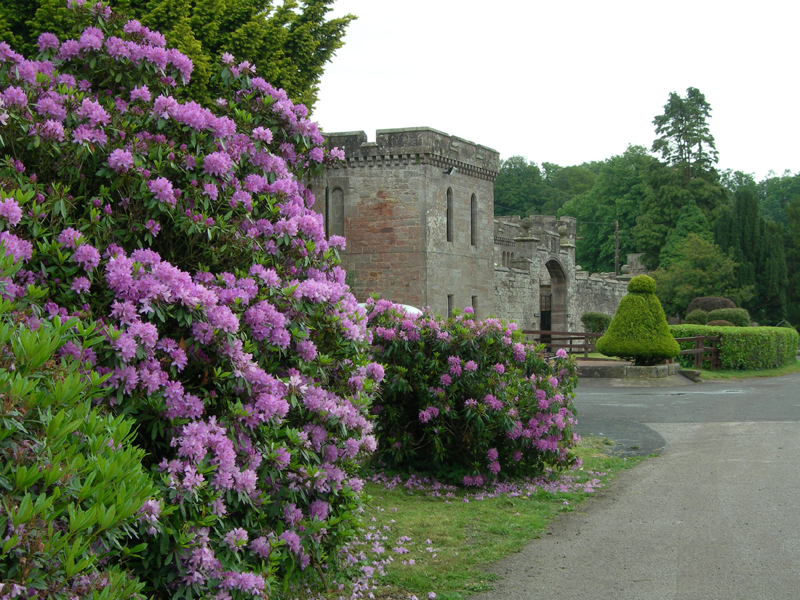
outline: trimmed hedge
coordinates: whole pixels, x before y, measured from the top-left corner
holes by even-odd
[[[733,327],[737,326],[735,325],[729,321],[722,319],[715,319],[717,320],[710,321],[705,325],[720,327],[718,326]]]
[[[697,297],[690,302],[686,310],[687,315],[695,310],[702,310],[706,312],[724,308],[736,308],[736,304],[731,299],[723,297]]]
[[[714,310],[708,313],[708,321],[723,320],[731,322],[734,326],[743,327],[750,327],[750,317],[748,312],[746,309],[738,308],[726,308]]]
[[[800,335],[796,330],[780,327],[719,327],[683,324],[670,326],[670,331],[675,338],[703,335],[712,336],[721,336],[720,351],[720,361],[723,369],[738,370],[754,370],[774,368],[787,364],[795,360],[800,342]],[[691,354],[677,357],[682,366],[691,367],[695,358]],[[692,348],[693,342],[684,342],[680,344],[682,350]]]
[[[604,313],[594,312],[586,312],[581,317],[581,321],[586,331],[593,333],[604,333],[608,328],[612,320],[611,316]]]
[[[605,335],[597,340],[596,345],[597,350],[606,355],[633,359],[637,366],[654,365],[665,359],[676,357],[679,351],[678,345],[671,336],[662,306],[654,293],[655,283],[653,279],[645,275],[640,275],[632,278],[628,285],[629,294],[622,298],[609,328]]]
[[[708,320],[708,314],[705,310],[697,309],[687,314],[685,321],[686,324],[694,324],[703,325],[707,324]]]

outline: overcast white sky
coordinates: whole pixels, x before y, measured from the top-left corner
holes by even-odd
[[[800,171],[800,125],[797,32],[800,2],[778,1],[641,0],[547,1],[503,0],[337,0],[332,15],[351,13],[359,17],[349,26],[344,45],[326,68],[314,117],[326,132],[364,130],[373,142],[376,129],[427,126],[497,149],[503,159],[517,154],[539,163],[546,161],[566,166],[622,154],[630,143],[650,147],[655,136],[652,119],[662,112],[671,90],[683,95],[688,87],[698,87],[712,107],[711,129],[720,157],[718,168],[740,170],[762,178],[769,172]]]

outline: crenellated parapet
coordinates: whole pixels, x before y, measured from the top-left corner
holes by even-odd
[[[459,173],[479,179],[494,182],[499,168],[499,153],[492,149],[458,137],[430,128],[385,129],[376,131],[376,142],[369,142],[367,135],[364,131],[324,134],[329,148],[338,147],[345,151],[345,162],[337,167],[355,169],[361,168],[421,165],[431,165],[446,171],[453,169],[452,173]]]

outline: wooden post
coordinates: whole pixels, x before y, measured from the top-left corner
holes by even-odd
[[[695,368],[700,369],[702,368],[703,358],[703,338],[700,338],[695,341],[695,350],[698,351],[695,355]]]

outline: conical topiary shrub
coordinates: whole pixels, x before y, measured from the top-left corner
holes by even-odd
[[[647,275],[640,275],[631,279],[627,287],[629,294],[622,299],[607,331],[596,343],[597,350],[608,356],[616,356],[633,360],[637,366],[655,365],[665,359],[677,356],[680,350],[679,345],[671,335],[662,306],[655,294],[655,281]]]

